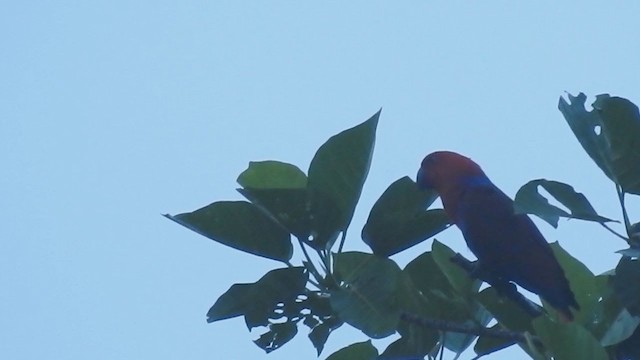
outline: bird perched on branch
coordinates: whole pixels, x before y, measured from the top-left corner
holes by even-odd
[[[516,214],[511,199],[490,181],[478,164],[466,157],[454,152],[440,151],[427,155],[422,162],[417,178],[418,185],[424,189],[433,189],[440,195],[444,208],[450,219],[461,231],[469,248],[476,256],[478,261],[473,275],[481,279],[493,278],[502,281],[513,282],[538,295],[558,311],[560,319],[564,321],[573,321],[572,309],[580,309],[563,271],[554,255],[550,246],[531,219],[525,214]]]

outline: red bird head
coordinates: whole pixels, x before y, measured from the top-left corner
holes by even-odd
[[[487,177],[478,164],[466,157],[457,153],[449,151],[437,151],[426,156],[422,162],[417,177],[417,182],[420,187],[424,189],[433,189],[441,194],[446,193],[453,188],[468,185],[480,181],[485,182]]]
[[[456,220],[456,205],[463,190],[469,186],[491,184],[489,180],[478,164],[466,157],[457,153],[448,151],[437,151],[426,156],[423,161],[417,175],[417,183],[420,188],[425,189],[432,189],[436,191],[442,199],[444,207],[451,219]]]

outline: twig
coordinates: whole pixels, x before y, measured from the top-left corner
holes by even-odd
[[[511,299],[514,303],[520,307],[531,316],[536,317],[543,314],[543,310],[536,304],[532,302],[519,292],[514,284],[508,281],[496,277],[478,270],[477,262],[472,262],[457,252],[456,255],[450,259],[451,261],[459,266],[468,273],[470,277],[479,279],[491,285],[501,295]]]
[[[522,343],[526,343],[527,339],[524,333],[509,331],[510,330],[489,328],[478,326],[470,326],[458,323],[443,320],[427,318],[407,313],[401,314],[401,320],[427,328],[435,329],[445,332],[452,332],[461,333],[479,336],[487,336]],[[533,337],[533,341],[538,345],[542,345],[538,337]]]

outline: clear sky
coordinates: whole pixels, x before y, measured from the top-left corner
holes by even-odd
[[[351,228],[347,249],[365,249],[358,235],[373,202],[391,182],[405,175],[414,176],[423,156],[437,149],[460,151],[480,163],[495,183],[512,196],[528,179],[545,178],[568,182],[584,193],[603,216],[620,218],[613,186],[583,152],[556,107],[563,92],[595,94],[608,92],[640,103],[640,2],[632,1],[539,1],[526,3],[508,1],[319,1],[3,1],[0,9],[0,159],[3,166],[0,239],[0,359],[313,359],[316,354],[302,327],[297,339],[268,356],[250,341],[258,335],[248,333],[241,318],[207,325],[204,314],[217,298],[235,282],[253,282],[279,263],[247,255],[213,242],[163,218],[160,214],[190,211],[217,200],[240,199],[235,179],[251,160],[279,159],[306,169],[315,151],[329,136],[361,122],[383,107],[372,167]],[[557,241],[597,273],[613,268],[619,258],[611,253],[625,245],[597,226],[577,221],[562,221],[558,230],[537,222],[549,241]],[[348,344],[367,338],[345,325],[330,338],[322,358]],[[437,238],[468,255],[459,231],[453,228]],[[431,246],[425,242],[396,260],[402,264]],[[509,359],[522,353],[515,349],[491,358]]]

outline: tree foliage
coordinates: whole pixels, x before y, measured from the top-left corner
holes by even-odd
[[[544,179],[533,180],[521,187],[515,198],[515,211],[536,215],[556,228],[561,217],[594,222],[627,242],[628,247],[620,251],[622,258],[615,268],[601,275],[595,275],[583,264],[555,243],[552,247],[581,306],[574,322],[567,324],[559,322],[553,309],[543,302],[544,309],[526,299],[520,301],[491,286],[480,291],[481,281],[470,277],[464,266],[466,259],[435,239],[431,243],[431,249],[401,268],[389,257],[429,239],[451,226],[443,209],[431,208],[438,194],[419,190],[412,178],[403,177],[391,184],[374,205],[361,232],[361,239],[371,248],[372,253],[343,251],[348,229],[371,164],[380,111],[359,125],[333,136],[318,149],[306,173],[294,165],[276,161],[251,162],[238,178],[239,192],[249,201],[218,201],[195,211],[166,217],[210,239],[242,251],[281,262],[285,266],[270,271],[254,283],[233,285],[219,297],[207,314],[207,322],[243,316],[248,329],[260,327],[266,330],[254,343],[268,352],[278,349],[298,334],[298,327],[305,326],[312,345],[320,355],[329,336],[345,323],[360,330],[372,340],[399,334],[398,339],[380,352],[371,340],[347,346],[326,359],[413,359],[434,358],[446,348],[459,355],[473,344],[478,358],[511,346],[519,346],[534,359],[640,359],[640,225],[631,222],[625,207],[625,195],[640,195],[640,116],[637,107],[627,99],[598,94],[590,112],[585,109],[586,95],[560,97],[558,107],[577,139],[594,162],[615,185],[623,216],[624,232],[618,233],[612,229],[616,221],[598,214],[584,195],[565,183]],[[554,206],[539,191],[541,187],[565,208]],[[294,245],[301,247],[303,259],[292,259]]]

